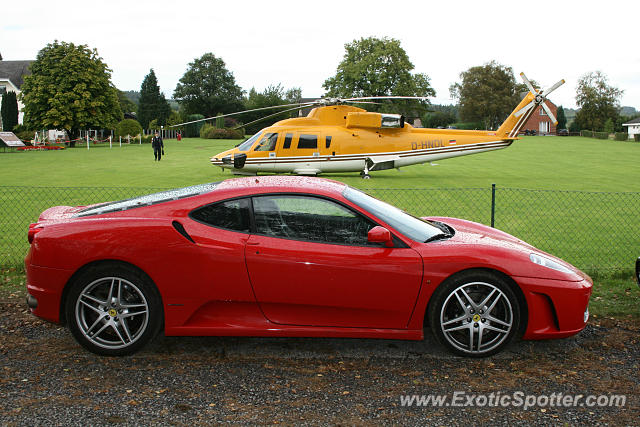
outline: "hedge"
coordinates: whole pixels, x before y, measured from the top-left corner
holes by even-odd
[[[209,124],[204,124],[200,130],[200,138],[209,139],[243,139],[242,131],[231,129],[219,129]]]
[[[621,132],[616,132],[615,135],[615,140],[618,141],[627,141],[629,138],[627,133]]]
[[[609,133],[607,132],[593,132],[595,138],[600,139],[601,139],[605,140],[609,138]]]
[[[635,134],[634,137],[634,141],[636,142],[640,142],[640,134]]]
[[[585,137],[593,137],[593,132],[589,130],[583,130],[582,132],[582,136]]]

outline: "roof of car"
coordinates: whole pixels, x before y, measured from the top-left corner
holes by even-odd
[[[330,192],[342,192],[347,184],[337,181],[314,177],[294,176],[279,176],[258,176],[230,179],[220,182],[215,190],[226,190],[243,188],[268,189],[287,189],[318,190]]]

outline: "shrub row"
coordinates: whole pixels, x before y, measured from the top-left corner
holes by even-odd
[[[582,136],[587,137],[593,137],[593,132],[589,130],[582,130]]]
[[[242,139],[243,135],[241,130],[228,129],[228,128],[219,129],[209,124],[204,124],[200,130],[200,138],[209,139]]]
[[[634,137],[634,141],[636,142],[640,142],[640,134],[635,134]]]
[[[601,139],[605,140],[609,138],[609,133],[607,132],[593,132],[594,137],[597,139]]]
[[[628,139],[628,134],[624,132],[616,132],[615,135],[614,139],[617,141],[627,141]]]

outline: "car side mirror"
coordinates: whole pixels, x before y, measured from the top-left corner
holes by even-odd
[[[393,241],[389,230],[381,226],[374,226],[368,233],[368,242],[377,243],[383,243],[385,247],[389,248],[394,247]]]

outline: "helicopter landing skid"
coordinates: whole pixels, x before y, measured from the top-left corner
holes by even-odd
[[[360,172],[360,175],[362,179],[369,179],[371,178],[369,173],[369,169],[365,163],[365,165],[364,170]]]

